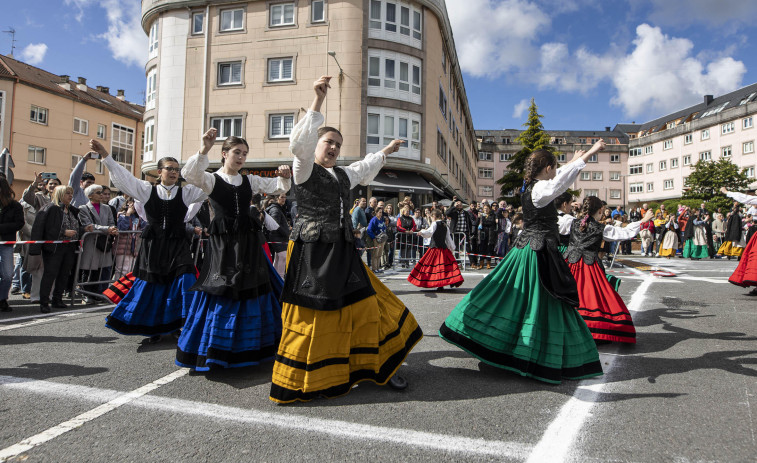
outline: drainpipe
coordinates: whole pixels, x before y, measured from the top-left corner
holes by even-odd
[[[202,88],[201,123],[201,136],[205,131],[205,125],[207,110],[207,94],[208,72],[208,58],[209,52],[210,30],[210,26],[211,24],[209,16],[209,11],[210,5],[208,4],[205,11],[205,48],[204,53],[203,76]]]

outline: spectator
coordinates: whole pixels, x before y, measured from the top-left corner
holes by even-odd
[[[478,254],[481,254],[479,248],[479,239],[477,231],[475,230],[478,220],[479,212],[478,205],[474,199],[466,213],[470,215],[471,222],[470,243],[471,254],[470,259],[472,268],[482,268],[479,264],[479,258]]]
[[[393,265],[395,250],[395,246],[394,242],[397,229],[397,222],[398,218],[393,211],[393,204],[389,203],[384,208],[384,217],[387,222],[387,233],[388,239],[384,248],[384,256],[386,260],[385,268],[391,268]]]
[[[641,239],[641,256],[653,256],[653,246],[655,234],[655,225],[653,220],[641,223],[639,235]]]
[[[642,207],[641,208],[641,212],[640,210],[642,217],[643,217],[649,209],[649,207],[647,203],[643,203]]]
[[[114,243],[115,253],[115,275],[119,278],[127,274],[133,270],[134,263],[138,254],[141,239],[140,234],[134,233],[120,233]],[[143,230],[148,223],[139,217],[135,208],[133,198],[128,198],[124,202],[117,216],[117,227],[120,232]]]
[[[491,270],[491,256],[494,255],[494,250],[498,236],[498,220],[497,216],[493,214],[489,204],[483,206],[482,210],[478,217],[477,222],[479,250],[479,254],[486,257],[480,257],[478,268],[483,268],[483,262],[486,261],[486,268]]]
[[[31,183],[27,189],[23,192],[22,199],[34,208],[35,212],[37,212],[51,202],[51,195],[57,186],[61,185],[61,181],[57,178],[51,178],[43,179],[41,174],[35,173],[35,181]]]
[[[708,209],[707,211],[706,205],[703,201],[700,205],[699,212],[700,217],[704,218],[705,216],[710,215]],[[757,212],[757,208],[755,208],[755,212]],[[754,206],[751,207],[754,208]]]
[[[617,206],[616,205],[616,209],[612,211],[611,217],[614,219],[618,218],[620,221],[625,214],[625,213],[622,209],[621,205]]]
[[[7,241],[14,241],[16,238],[16,234],[25,224],[23,208],[19,202],[14,199],[15,195],[8,182],[5,178],[0,178],[0,240]],[[7,300],[9,296],[14,267],[14,249],[13,245],[0,245],[0,312],[8,312],[12,310],[9,305]]]
[[[473,222],[471,218],[471,214],[467,213],[463,208],[462,202],[458,201],[446,211],[446,215],[450,220],[450,230],[453,235],[453,240],[459,240],[459,236],[455,236],[456,233],[465,235],[466,241],[466,252],[471,253],[471,234],[473,230]],[[473,256],[471,256],[471,265],[474,265],[474,263]],[[460,247],[456,241],[456,246],[459,251]]]
[[[417,230],[414,219],[410,214],[411,209],[408,205],[404,205],[401,210],[396,223],[397,232],[404,234],[400,236],[399,241],[400,261],[402,268],[407,268],[413,248],[415,235],[414,234]]]
[[[71,203],[72,206],[79,207],[88,203],[89,201],[84,191],[88,187],[95,183],[95,178],[93,174],[84,171],[87,161],[91,159],[94,152],[87,152],[77,164],[71,173],[69,180],[69,184],[73,189],[74,198]]]
[[[386,224],[383,215],[383,209],[376,207],[374,215],[367,227],[366,232],[370,240],[368,246],[374,248],[371,253],[373,254],[372,259],[371,270],[375,273],[381,273],[381,263],[384,245],[387,241]]]
[[[274,256],[273,263],[274,267],[281,277],[283,278],[286,272],[286,253],[291,230],[287,221],[284,208],[287,198],[285,193],[282,193],[267,207],[266,212],[275,220],[278,225],[277,230],[269,230],[268,236],[270,249]]]
[[[90,235],[84,239],[82,246],[82,253],[80,257],[80,268],[81,272],[80,281],[85,282],[98,282],[81,287],[86,290],[93,293],[99,294],[107,288],[111,273],[111,267],[113,263],[112,245],[109,236],[102,236]],[[90,201],[86,204],[79,206],[80,213],[79,217],[81,224],[85,227],[93,225],[93,232],[102,235],[118,236],[118,231],[110,207],[101,203],[102,192],[102,186],[93,184],[87,187],[83,192]],[[90,298],[85,296],[85,303],[91,302]]]
[[[632,208],[631,212],[629,214],[629,218],[631,222],[640,221],[642,221],[641,220],[643,216],[641,212],[641,208],[639,207],[635,207],[637,208]]]
[[[722,244],[723,239],[725,230],[725,224],[723,220],[723,215],[719,213],[714,213],[715,217],[712,223],[712,230],[714,243],[716,248],[719,248]]]
[[[123,192],[119,192],[121,193],[117,196],[109,200],[108,204],[114,207],[117,211],[121,211],[122,207],[126,201],[128,198],[129,200],[129,195]]]
[[[110,208],[112,214],[115,219],[118,215],[118,208],[110,204],[112,192],[110,188],[106,185],[102,185],[102,199],[101,204]]]

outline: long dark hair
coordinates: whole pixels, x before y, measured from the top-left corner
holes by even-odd
[[[15,198],[15,194],[11,187],[6,178],[0,176],[0,206],[7,207]]]
[[[604,204],[602,200],[595,196],[589,196],[584,198],[579,215],[582,217],[579,226],[580,231],[584,232],[587,226],[589,218],[602,208]]]
[[[560,195],[553,201],[556,208],[560,209],[561,208],[563,204],[572,202],[573,197],[572,193],[568,192],[565,192]]]
[[[235,136],[228,136],[222,145],[221,151],[227,153],[235,146],[239,144],[244,144],[249,151],[249,146],[246,140],[243,138]],[[225,157],[221,157],[221,164],[224,165],[225,161]]]
[[[557,160],[553,153],[545,149],[540,149],[533,152],[529,157],[526,162],[524,170],[524,189],[525,191],[525,186],[532,182],[535,176],[543,169],[550,166],[554,166],[557,164]]]

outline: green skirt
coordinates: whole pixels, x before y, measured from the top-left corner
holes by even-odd
[[[682,256],[685,258],[700,259],[704,259],[709,258],[708,245],[693,245],[693,239],[687,239],[685,242]]]
[[[568,246],[562,244],[558,244],[557,248],[559,253],[562,255],[567,251]]]
[[[562,379],[580,379],[602,375],[602,370],[596,345],[588,328],[576,309],[552,297],[540,284],[536,253],[527,245],[524,249],[513,248],[501,263],[458,304],[440,328],[440,336],[447,341],[458,346],[487,364],[550,383],[559,384]]]

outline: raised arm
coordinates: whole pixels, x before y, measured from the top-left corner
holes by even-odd
[[[313,85],[315,96],[311,105],[305,116],[294,126],[290,134],[290,151],[294,156],[293,167],[294,183],[301,184],[308,180],[312,172],[313,163],[315,158],[315,150],[318,140],[317,130],[323,123],[325,119],[320,110],[329,88],[330,76],[321,76]]]
[[[651,221],[654,215],[651,211],[648,211],[641,221],[629,223],[625,228],[606,225],[603,231],[603,238],[607,241],[619,241],[632,239],[639,233],[641,224]]]
[[[398,151],[401,145],[405,141],[396,139],[390,143],[379,152],[367,154],[364,159],[355,162],[343,168],[349,177],[351,184],[351,189],[359,184],[366,186],[374,179],[386,162],[386,156]]]
[[[532,201],[535,206],[540,208],[546,206],[570,187],[577,177],[580,172],[586,165],[582,158],[571,162],[557,169],[555,177],[550,180],[542,180],[537,182],[534,186],[532,192]]]
[[[726,194],[726,196],[731,198],[743,204],[750,205],[757,205],[757,196],[752,196],[737,192],[730,192],[724,187],[722,187],[721,190],[722,193]]]
[[[73,194],[76,199],[77,193],[81,191],[81,184],[80,184],[82,175],[86,166],[87,161],[91,158],[91,153],[87,152],[77,164],[70,174],[68,185],[73,188]]]
[[[259,193],[272,194],[278,195],[287,192],[291,187],[291,182],[292,172],[288,165],[281,165],[276,172],[277,176],[276,177],[268,178],[250,174],[248,176],[253,194]]]
[[[215,177],[206,171],[209,165],[209,161],[207,155],[211,148],[212,148],[217,137],[217,129],[211,128],[202,136],[202,143],[198,153],[189,158],[182,170],[182,175],[188,183],[197,187],[207,194],[210,194],[213,190],[215,182]]]

